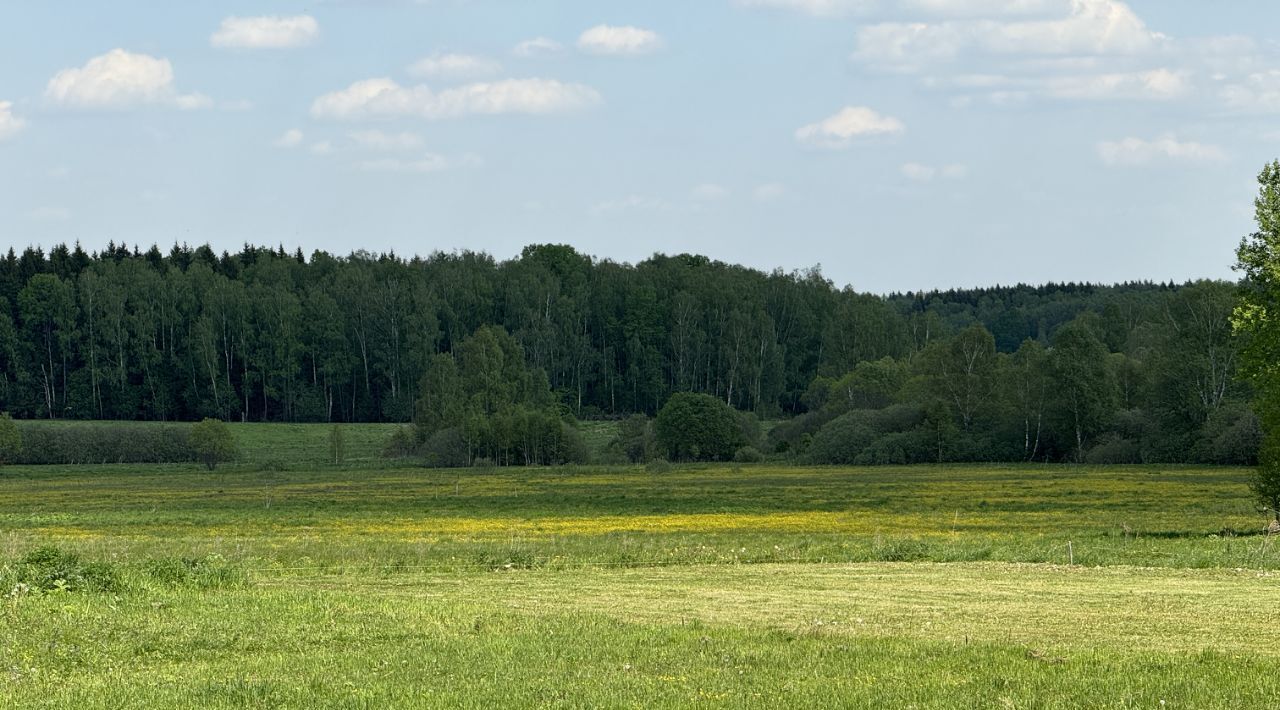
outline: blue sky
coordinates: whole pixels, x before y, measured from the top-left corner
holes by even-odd
[[[1280,49],[1266,32],[1280,17],[1274,3],[1239,0],[1224,8],[1186,0],[706,0],[687,2],[483,0],[166,3],[129,1],[9,3],[0,12],[0,213],[5,216],[2,242],[17,247],[79,240],[90,250],[117,243],[204,243],[233,250],[246,241],[345,253],[358,248],[404,254],[470,248],[509,258],[530,242],[565,242],[598,256],[633,262],[657,252],[689,251],[768,269],[820,266],[833,281],[872,291],[1044,281],[1231,277],[1232,248],[1250,228],[1255,174],[1280,149]]]

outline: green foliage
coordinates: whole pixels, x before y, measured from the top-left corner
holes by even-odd
[[[20,430],[8,412],[0,412],[0,466],[16,462],[19,458],[22,450],[22,438]]]
[[[621,453],[625,460],[631,463],[644,463],[650,461],[656,456],[657,444],[652,423],[644,414],[635,414],[619,423],[618,432],[611,446]]]
[[[119,590],[121,586],[120,575],[113,564],[98,562],[84,562],[78,554],[53,545],[45,545],[32,550],[18,560],[14,566],[13,578],[19,583],[35,590],[69,592],[83,591],[98,592],[110,592]]]
[[[1250,482],[1250,489],[1258,502],[1276,521],[1280,521],[1280,441],[1274,436],[1265,438],[1259,457],[1259,461]]]
[[[466,445],[466,462],[482,457],[502,465],[540,465],[587,461],[588,453],[579,432],[562,421],[544,372],[528,367],[521,345],[502,328],[485,326],[460,342],[454,354],[434,356],[421,383],[422,393],[416,408],[415,432],[418,442],[429,442],[439,432],[457,429]],[[454,435],[437,438],[427,452],[432,465],[455,465]]]
[[[383,450],[383,456],[387,458],[398,459],[411,457],[417,453],[418,443],[412,430],[407,427],[397,427],[388,439]]]
[[[739,447],[746,443],[738,413],[722,401],[706,394],[678,393],[670,397],[655,419],[654,428],[657,444],[669,459],[680,461],[728,461]]]
[[[1069,436],[1069,446],[1074,448],[1076,461],[1084,461],[1088,443],[1092,437],[1104,430],[1116,409],[1114,383],[1109,370],[1107,349],[1086,322],[1078,320],[1066,325],[1055,335],[1053,348],[1050,354],[1050,366],[1056,391],[1054,411],[1062,432]]]
[[[225,423],[218,419],[207,418],[191,427],[189,438],[191,449],[196,459],[205,465],[208,470],[214,470],[218,464],[234,460],[237,453],[235,442],[230,430]]]
[[[16,461],[27,464],[176,463],[198,460],[190,439],[191,427],[184,425],[169,424],[91,423],[18,422],[17,425],[22,437],[22,453]]]
[[[757,448],[750,446],[744,446],[735,451],[733,458],[734,463],[761,463],[764,459],[763,455]]]

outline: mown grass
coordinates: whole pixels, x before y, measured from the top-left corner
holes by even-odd
[[[1249,500],[1244,469],[986,466],[853,469],[752,466],[679,467],[659,475],[634,467],[472,471],[327,464],[282,471],[245,462],[210,474],[194,466],[7,467],[0,472],[0,696],[13,707],[1046,707],[1260,707],[1280,699],[1280,652],[1269,642],[1280,589],[1280,542],[1259,533],[1265,521]],[[58,573],[111,583],[58,585]]]

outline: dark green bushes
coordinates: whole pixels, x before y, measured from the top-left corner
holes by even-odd
[[[722,401],[709,395],[692,393],[677,393],[669,399],[656,418],[654,426],[658,447],[673,461],[729,461],[737,449],[748,443],[738,413]]]
[[[85,562],[76,554],[54,546],[45,546],[34,549],[18,560],[14,566],[12,576],[16,583],[33,590],[46,591],[80,591],[109,592],[118,591],[122,586],[119,573],[113,564],[98,562]]]
[[[196,461],[196,455],[191,446],[190,425],[174,424],[149,424],[145,426],[125,424],[77,422],[69,423],[19,422],[17,426],[21,436],[21,450],[13,463],[38,465],[59,464],[151,463],[182,463]]]

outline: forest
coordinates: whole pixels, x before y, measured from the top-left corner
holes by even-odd
[[[565,245],[531,245],[506,262],[478,252],[434,253],[421,258],[357,252],[344,256],[251,246],[219,254],[207,246],[139,249],[113,244],[91,254],[78,245],[9,252],[0,262],[0,408],[17,418],[174,421],[407,422],[448,413],[433,403],[432,383],[466,381],[465,342],[523,361],[517,373],[524,398],[565,421],[655,416],[675,393],[704,393],[755,419],[779,423],[750,443],[764,454],[818,463],[892,463],[939,461],[1035,461],[1252,463],[1260,436],[1248,386],[1235,377],[1241,341],[1232,337],[1231,316],[1238,288],[1229,282],[1028,285],[873,296],[837,286],[818,269],[768,273],[692,255],[657,255],[633,265],[586,256]],[[490,397],[479,410],[488,419],[501,415],[505,404]],[[438,421],[423,436],[449,427]]]

